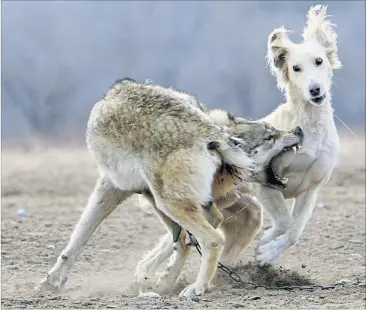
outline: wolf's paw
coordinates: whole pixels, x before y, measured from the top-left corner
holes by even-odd
[[[183,289],[179,295],[179,297],[191,298],[197,296],[204,294],[204,293],[209,291],[209,288],[202,284],[193,283],[185,288],[186,289]]]
[[[257,251],[258,257],[257,255],[257,259],[262,265],[273,261],[280,257],[285,251],[296,243],[292,238],[290,238],[288,234],[283,234],[268,243],[258,247]]]
[[[51,277],[51,276],[47,274],[35,287],[35,291],[42,292],[50,291],[56,293],[58,293],[62,291],[64,287],[64,285],[67,279],[63,280],[65,281],[60,281],[59,279],[55,277]]]

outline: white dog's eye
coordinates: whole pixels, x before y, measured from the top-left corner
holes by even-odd
[[[293,70],[296,72],[300,72],[301,70],[299,66],[295,65],[294,67],[293,65]]]
[[[321,65],[323,61],[322,58],[319,58],[315,59],[315,63],[318,67],[319,66]]]

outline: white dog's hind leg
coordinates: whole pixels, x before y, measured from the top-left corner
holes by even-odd
[[[312,190],[303,193],[298,196],[295,203],[293,215],[295,220],[288,231],[268,243],[263,245],[258,248],[258,259],[261,263],[270,262],[278,258],[285,251],[296,244],[301,236],[304,230],[306,225],[310,218],[316,202],[317,196],[317,190]]]
[[[250,245],[262,226],[263,218],[263,209],[261,204],[255,197],[245,194],[230,207],[224,210],[223,213],[228,220],[224,220],[220,227],[220,229],[224,232],[225,238],[225,245],[220,260],[224,265],[233,265],[241,252]]]
[[[166,228],[168,232],[167,234],[163,236],[156,247],[145,255],[141,261],[137,264],[135,275],[139,284],[144,287],[149,286],[156,280],[156,272],[159,266],[173,254],[173,222],[169,217],[156,207],[155,199],[148,190],[144,195],[141,195],[140,201],[150,205],[151,210],[155,211],[156,214]]]
[[[288,207],[288,203],[285,199],[280,191],[270,188],[271,187],[260,186],[258,196],[257,196],[259,200],[262,204],[264,208],[269,214],[271,218],[272,222],[272,228],[265,232],[263,237],[257,242],[257,247],[267,243],[279,236],[287,232],[293,222],[293,218],[291,212]]]
[[[66,282],[69,271],[76,259],[91,236],[100,223],[124,200],[128,198],[131,194],[130,192],[124,192],[118,189],[107,179],[102,177],[98,180],[94,190],[90,197],[86,208],[84,211],[71,236],[68,244],[58,258],[56,263],[52,269],[48,272],[46,277],[40,281],[38,288],[43,289],[61,290]]]
[[[148,286],[155,282],[156,278],[155,274],[158,267],[167,259],[173,254],[173,241],[171,233],[167,233],[162,237],[156,247],[145,255],[142,260],[141,259],[136,268],[135,276],[139,284],[144,287]]]
[[[174,251],[170,261],[163,271],[159,274],[157,282],[157,287],[159,291],[164,292],[172,289],[178,278],[183,268],[190,251],[190,246],[186,246],[186,232],[182,229],[179,240],[176,244],[176,248]]]

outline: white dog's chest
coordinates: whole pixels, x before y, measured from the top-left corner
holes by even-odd
[[[332,141],[328,139],[319,139],[316,141],[312,140],[304,141],[303,148],[294,156],[292,161],[289,166],[284,168],[282,175],[289,178],[287,189],[283,191],[285,198],[295,197],[302,192],[312,187],[317,187],[328,181],[334,167],[338,153],[338,140],[337,138]]]

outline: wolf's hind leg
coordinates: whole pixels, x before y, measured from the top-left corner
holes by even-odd
[[[66,247],[59,256],[56,263],[50,271],[48,271],[47,276],[39,282],[39,289],[49,289],[58,291],[62,289],[66,282],[69,271],[76,259],[91,236],[99,225],[120,203],[128,198],[132,194],[129,192],[125,192],[120,190],[113,185],[110,180],[105,177],[101,177],[97,182],[95,188],[88,201],[86,208],[82,214],[80,219],[75,228]]]
[[[211,197],[213,179],[219,165],[212,158],[208,156],[205,149],[200,146],[189,149],[181,149],[169,155],[165,160],[163,165],[159,165],[159,171],[147,171],[149,187],[155,199],[156,207],[168,217],[182,227],[182,229],[190,231],[196,238],[200,244],[202,251],[202,258],[199,272],[196,281],[181,292],[180,296],[189,297],[202,294],[210,288],[212,279],[216,270],[218,261],[224,244],[224,236],[209,223],[205,216],[202,206],[206,204]],[[184,262],[186,255],[182,255],[179,251],[174,251],[180,256],[181,262]],[[184,241],[176,244],[184,244],[184,252],[186,247]]]
[[[164,209],[174,221],[180,224],[183,228],[188,230],[195,236],[201,247],[202,251],[202,260],[199,273],[195,282],[187,287],[181,292],[180,296],[189,297],[202,294],[210,288],[212,279],[216,270],[217,265],[224,243],[224,237],[220,232],[214,229],[206,219],[203,213],[201,205],[185,200],[181,201],[175,200],[168,200],[164,199],[161,202]],[[188,255],[190,249],[185,244],[185,238],[181,238],[179,244],[181,244],[181,248],[174,252],[174,255],[170,265],[168,265],[166,273],[161,276],[159,284],[166,286],[171,281],[175,280],[179,274]]]

